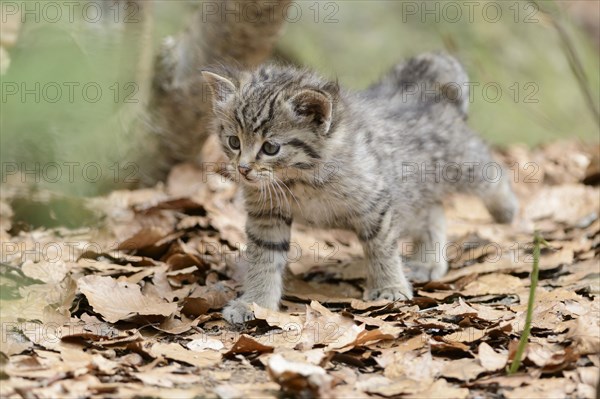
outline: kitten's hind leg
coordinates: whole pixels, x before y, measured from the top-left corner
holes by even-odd
[[[423,224],[413,237],[415,242],[415,253],[407,263],[410,279],[417,281],[425,281],[436,280],[444,276],[448,269],[448,263],[445,256],[446,238],[446,224],[444,212],[442,205],[436,205],[429,210]]]
[[[366,225],[371,227],[366,231],[359,235],[367,260],[368,267],[367,280],[367,290],[365,294],[365,299],[370,300],[386,299],[391,301],[409,299],[413,297],[411,286],[404,274],[400,253],[397,243],[397,233],[391,224],[391,211],[378,215],[377,221],[367,221]]]

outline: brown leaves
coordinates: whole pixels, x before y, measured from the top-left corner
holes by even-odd
[[[270,353],[275,349],[271,346],[263,345],[252,338],[246,335],[242,335],[228,352],[223,355],[226,357],[233,357],[236,355],[256,355],[264,353]]]
[[[551,147],[547,160],[543,151],[507,153],[521,161],[540,161],[541,184],[516,184],[524,212],[513,226],[493,225],[482,204],[472,197],[452,197],[447,203],[450,244],[445,252],[450,264],[450,273],[439,281],[415,285],[415,300],[397,303],[362,301],[366,271],[360,244],[350,232],[321,231],[295,225],[292,239],[302,251],[291,265],[282,310],[275,311],[252,305],[256,319],[237,331],[222,320],[220,310],[238,294],[241,276],[244,212],[235,185],[214,174],[184,164],[174,169],[165,188],[113,192],[107,197],[90,201],[105,217],[104,225],[85,230],[36,230],[9,236],[11,208],[0,200],[0,234],[8,241],[0,274],[1,291],[11,293],[0,298],[2,330],[0,345],[0,395],[36,397],[260,397],[281,395],[312,397],[569,397],[593,397],[600,368],[599,313],[600,274],[598,269],[600,234],[597,188],[578,183],[586,177],[585,164],[574,160],[585,152],[570,145],[570,155]],[[508,377],[504,371],[514,355],[514,344],[523,332],[529,289],[532,229],[540,228],[551,247],[543,251],[530,341],[519,374]],[[22,249],[48,248],[36,259]]]
[[[220,353],[211,350],[197,351],[191,351],[176,343],[154,343],[148,351],[152,357],[162,357],[191,365],[200,368],[209,367],[215,365],[220,361],[221,357]]]
[[[491,347],[487,343],[483,342],[478,346],[478,358],[480,363],[486,370],[491,372],[503,369],[507,364],[508,354],[502,354],[498,353]]]
[[[167,303],[156,297],[144,296],[141,292],[140,285],[123,282],[119,282],[110,277],[87,276],[78,280],[78,286],[81,291],[87,298],[94,311],[99,313],[109,322],[114,323],[121,320],[126,320],[136,316],[161,316],[165,317],[171,315],[177,308],[177,304],[171,303]]]
[[[268,365],[269,374],[282,388],[285,393],[301,397],[309,397],[326,398],[332,395],[333,379],[323,368],[308,364],[288,361],[280,355],[275,355],[270,358]]]

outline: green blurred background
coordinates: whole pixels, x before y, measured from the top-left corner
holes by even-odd
[[[599,102],[600,87],[597,27],[600,10],[598,1],[580,2],[575,11],[570,3],[544,1],[539,4],[549,15],[527,1],[465,2],[445,1],[298,1],[289,10],[288,23],[277,47],[276,58],[313,67],[328,76],[337,77],[344,86],[363,89],[401,59],[426,51],[446,49],[462,60],[475,84],[470,112],[470,124],[493,144],[525,143],[532,145],[563,138],[577,138],[592,142],[599,141],[598,124],[569,63],[569,50],[577,54],[586,76],[585,84],[595,108]],[[39,3],[41,8],[26,15],[16,40],[10,41],[3,31],[3,66],[10,62],[2,77],[2,98],[0,116],[0,136],[3,182],[9,181],[14,166],[42,170],[42,179],[35,181],[34,172],[27,182],[72,194],[92,195],[106,191],[129,176],[135,181],[137,170],[129,163],[145,146],[143,129],[133,133],[127,115],[147,101],[147,81],[142,83],[136,71],[149,46],[157,49],[165,38],[182,30],[199,4],[195,1],[156,1],[149,12],[153,17],[150,24],[151,40],[123,36],[111,17],[96,23],[86,22],[76,10],[74,19],[63,17],[54,22],[52,9],[43,10],[45,2],[2,2],[3,24],[7,14],[12,12],[11,4]],[[552,20],[559,22],[572,43],[566,48]],[[128,10],[121,3],[119,19],[126,18]],[[52,182],[56,167],[55,162],[63,176]],[[64,178],[67,172],[73,172],[73,180]]]

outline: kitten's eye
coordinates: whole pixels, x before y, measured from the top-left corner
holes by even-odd
[[[240,141],[238,137],[236,136],[230,136],[228,140],[229,144],[229,145],[232,149],[237,150],[240,148]]]
[[[272,156],[277,154],[278,153],[280,149],[280,145],[275,143],[265,142],[262,147],[263,152],[268,155]]]

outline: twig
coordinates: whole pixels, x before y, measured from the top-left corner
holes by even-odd
[[[564,27],[561,21],[547,10],[542,9],[536,0],[530,0],[538,9],[546,14],[550,22],[558,34],[565,52],[570,68],[574,75],[582,93],[585,101],[597,124],[600,126],[600,111],[598,106],[595,102],[589,86],[590,85],[581,60],[576,50],[574,43]]]
[[[534,235],[533,262],[533,269],[530,276],[531,281],[524,329],[520,339],[516,353],[508,371],[509,375],[517,372],[521,364],[521,360],[529,339],[530,332],[535,299],[535,292],[538,284],[539,268],[539,262],[541,247],[542,244],[547,245],[547,243],[541,236],[537,230]]]

